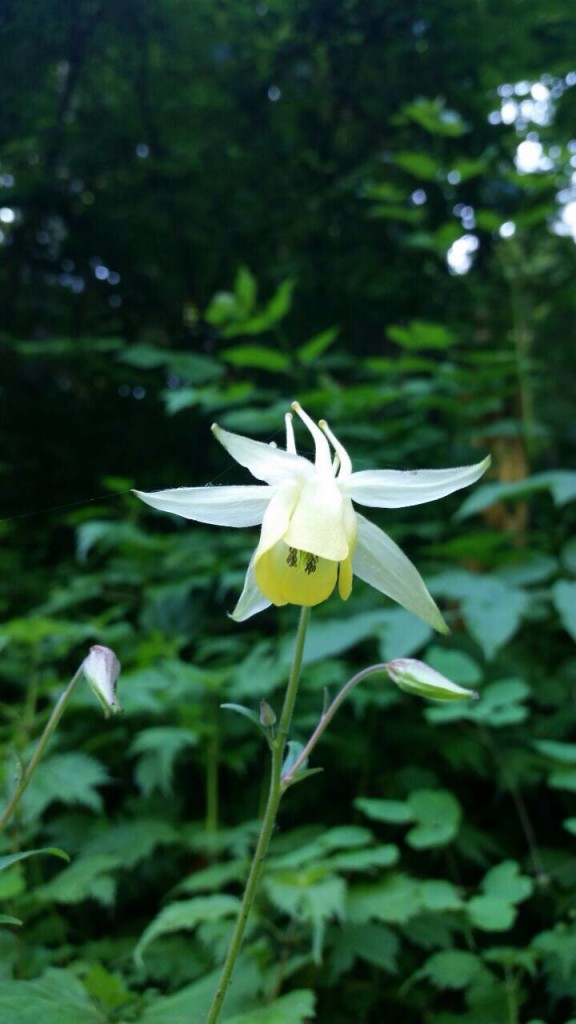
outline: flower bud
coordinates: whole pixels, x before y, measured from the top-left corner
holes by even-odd
[[[270,728],[276,723],[276,715],[271,706],[263,699],[260,702],[260,712],[259,719],[260,725],[266,728]]]
[[[116,684],[120,671],[120,664],[115,654],[110,648],[100,645],[95,645],[90,648],[90,652],[83,662],[82,669],[89,684],[102,705],[107,716],[110,712],[115,713],[123,710],[116,697]]]
[[[409,693],[439,701],[454,701],[470,699],[477,699],[479,695],[474,691],[466,689],[451,681],[440,673],[419,660],[406,658],[394,660],[386,664],[386,670],[391,680],[401,689]]]

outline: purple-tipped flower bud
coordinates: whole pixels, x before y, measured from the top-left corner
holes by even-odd
[[[116,696],[116,684],[120,671],[121,666],[114,652],[108,647],[101,645],[93,645],[82,666],[84,674],[93,691],[99,700],[107,716],[111,713],[116,713],[123,710]]]
[[[474,691],[464,688],[453,682],[434,669],[419,660],[406,658],[394,660],[386,664],[386,670],[390,678],[400,689],[415,695],[439,701],[457,701],[477,698],[478,694]]]

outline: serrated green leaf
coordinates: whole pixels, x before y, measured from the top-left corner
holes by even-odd
[[[315,1016],[315,996],[313,992],[308,990],[297,990],[275,1000],[268,1006],[235,1016],[226,1020],[226,1024],[308,1024]]]
[[[178,756],[187,748],[194,747],[198,744],[198,734],[187,728],[172,726],[158,726],[141,730],[134,739],[129,749],[129,754],[138,758],[134,773],[136,781],[143,794],[147,796],[156,791],[169,795],[172,791],[172,779],[175,762]]]
[[[390,923],[403,924],[420,912],[422,907],[419,883],[403,874],[392,873],[376,883],[360,885],[351,888],[348,897],[348,919],[354,923],[361,924],[374,920]]]
[[[108,773],[102,764],[95,758],[79,750],[47,756],[36,768],[32,782],[22,798],[20,809],[27,821],[36,820],[41,817],[46,808],[56,802],[72,805],[83,805],[96,812],[101,811],[103,804],[101,795],[98,791],[98,787],[108,782]]]
[[[236,915],[240,906],[240,900],[236,897],[226,894],[221,894],[192,898],[194,899],[174,903],[164,908],[144,931],[134,951],[134,959],[141,964],[143,954],[148,945],[159,936],[182,930],[187,931],[194,930],[200,924],[206,921],[212,921],[230,917]]]
[[[0,1006],[7,1024],[47,1024],[107,1024],[108,1015],[91,1001],[84,987],[74,974],[66,970],[48,969],[42,977],[32,981],[21,980],[0,982]]]
[[[92,898],[106,907],[114,905],[117,881],[116,875],[123,865],[120,857],[112,853],[102,853],[78,858],[49,882],[35,890],[36,897],[44,902],[53,902],[65,904],[76,904]]]

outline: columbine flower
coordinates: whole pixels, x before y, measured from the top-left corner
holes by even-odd
[[[310,430],[315,444],[315,462],[297,455],[291,415],[286,416],[286,451],[212,426],[215,436],[234,459],[267,485],[178,488],[150,493],[134,492],[145,502],[155,508],[208,524],[241,527],[261,524],[260,540],[248,567],[243,592],[231,617],[241,622],[271,604],[313,606],[325,601],[337,586],[342,600],[350,596],[354,574],[441,632],[449,631],[419,573],[397,545],[382,531],[359,514],[352,503],[381,508],[408,507],[441,498],[478,480],[490,463],[489,457],[474,466],[444,470],[366,470],[354,473],[349,455],[322,419],[317,425],[295,401],[291,407]]]

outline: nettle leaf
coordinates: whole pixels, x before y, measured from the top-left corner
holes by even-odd
[[[434,954],[428,959],[422,969],[416,973],[418,977],[426,978],[440,990],[451,989],[457,990],[466,988],[485,970],[481,958],[476,954],[463,950],[445,950]]]
[[[240,905],[240,900],[236,897],[226,894],[198,897],[172,904],[163,909],[145,930],[140,939],[134,952],[135,961],[141,964],[143,953],[149,944],[160,936],[176,931],[184,930],[188,931],[193,930],[206,921],[216,920],[237,915]]]
[[[572,923],[568,924],[560,922],[553,929],[541,932],[534,937],[531,943],[531,948],[535,949],[540,956],[544,958],[547,971],[560,977],[563,982],[574,982],[576,978],[576,925]]]
[[[67,904],[76,904],[92,898],[106,907],[114,905],[117,881],[114,875],[123,866],[121,858],[111,853],[102,853],[79,858],[49,882],[35,890],[35,896],[44,902],[53,902]]]
[[[108,823],[103,831],[89,840],[82,848],[82,856],[90,856],[97,854],[111,854],[120,861],[124,869],[128,869],[149,858],[160,845],[181,845],[181,832],[170,824],[159,819],[149,818],[138,818],[115,825]]]
[[[348,923],[342,927],[333,929],[330,934],[330,963],[331,971],[338,976],[351,968],[357,958],[390,973],[397,972],[397,956],[400,949],[400,941],[396,934],[385,925],[374,923],[353,925]]]
[[[344,880],[336,875],[330,874],[326,868],[318,866],[291,872],[276,872],[264,879],[264,889],[269,900],[277,909],[288,915],[291,919],[304,922],[311,926],[313,938],[313,953],[316,960],[320,960],[326,924],[331,920],[343,920],[345,916],[346,884]]]
[[[148,796],[157,790],[168,796],[172,791],[172,777],[176,759],[185,749],[197,746],[199,736],[188,728],[172,726],[146,728],[138,733],[129,749],[129,754],[138,756],[138,761],[134,771],[135,780],[144,795]]]
[[[561,580],[555,583],[552,588],[552,592],[553,600],[563,626],[573,639],[576,640],[576,582]]]
[[[297,990],[275,1000],[268,1006],[226,1019],[226,1024],[307,1024],[315,1015],[314,1009],[316,1000],[313,992],[309,990]]]
[[[3,1012],[3,1019],[11,1024],[54,1024],[107,1024],[109,1015],[91,1001],[86,990],[75,974],[65,970],[48,969],[42,977],[33,981],[0,981],[0,1007]]]
[[[415,849],[425,849],[445,845],[455,838],[459,829],[462,813],[460,804],[450,791],[442,790],[422,790],[413,792],[408,799],[408,803],[416,823],[406,836],[406,842]]]
[[[103,807],[102,797],[97,788],[109,781],[108,773],[102,764],[95,758],[82,752],[67,752],[50,756],[41,761],[34,773],[33,781],[23,796],[20,807],[27,821],[37,820],[52,803],[59,802],[68,805],[81,805],[95,812],[101,811]]]
[[[349,890],[347,905],[347,917],[353,923],[362,924],[375,920],[387,923],[404,924],[422,910],[422,903],[419,883],[404,874],[393,873],[374,883],[355,886]]]
[[[221,966],[214,971],[203,974],[200,979],[173,994],[155,999],[151,1004],[147,1006],[138,1018],[138,1024],[193,1024],[206,1020],[214,995],[220,980]],[[230,1014],[238,1014],[247,1010],[261,1000],[262,977],[254,958],[241,955],[238,960],[233,978],[223,1005],[222,1023],[230,1024]]]

